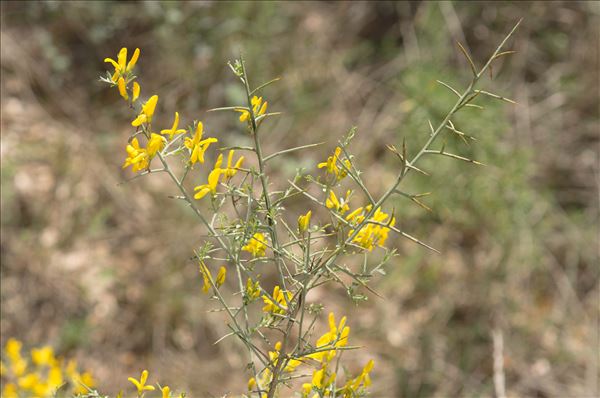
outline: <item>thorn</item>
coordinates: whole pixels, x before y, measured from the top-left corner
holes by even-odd
[[[475,76],[477,76],[477,71],[475,65],[473,61],[465,49],[460,42],[457,42],[457,44],[459,47],[459,48],[468,61],[474,75]]]

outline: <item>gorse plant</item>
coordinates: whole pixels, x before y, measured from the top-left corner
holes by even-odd
[[[390,232],[394,232],[433,250],[430,246],[396,227],[396,217],[393,210],[385,209],[386,201],[396,194],[419,199],[400,190],[401,183],[412,170],[422,172],[416,165],[424,155],[440,155],[475,163],[476,161],[434,147],[437,138],[445,132],[454,133],[466,140],[466,135],[455,128],[451,118],[465,107],[480,107],[472,102],[481,94],[498,99],[505,98],[475,87],[494,60],[510,53],[500,51],[516,25],[481,69],[477,68],[465,49],[459,45],[469,64],[473,75],[470,84],[461,92],[444,83],[440,83],[457,95],[457,101],[436,128],[430,123],[430,137],[424,145],[410,160],[405,142],[399,150],[393,144],[388,147],[399,159],[397,177],[379,198],[374,197],[363,181],[363,173],[351,150],[351,141],[357,129],[351,129],[327,159],[317,165],[318,174],[312,175],[299,170],[286,188],[273,190],[268,172],[269,163],[273,158],[315,147],[310,144],[265,155],[261,144],[264,139],[263,124],[278,114],[263,96],[264,91],[275,79],[253,88],[243,58],[228,64],[244,89],[247,103],[213,110],[238,112],[241,127],[252,139],[253,146],[222,148],[212,155],[219,138],[204,136],[204,122],[196,121],[188,129],[179,129],[179,113],[175,113],[173,126],[157,133],[151,121],[159,98],[153,94],[145,103],[139,102],[140,87],[132,70],[139,55],[138,48],[128,63],[126,49],[122,49],[117,60],[107,59],[116,69],[103,80],[116,88],[125,101],[136,110],[137,116],[131,123],[136,129],[127,146],[127,158],[123,166],[142,174],[167,173],[179,190],[178,198],[188,203],[210,236],[195,252],[203,282],[202,290],[217,300],[229,319],[230,336],[234,336],[247,348],[249,361],[248,395],[269,398],[290,393],[287,388],[298,388],[301,397],[352,397],[365,395],[371,382],[369,375],[375,363],[370,360],[358,375],[341,374],[343,351],[358,348],[350,344],[350,323],[345,316],[338,321],[331,311],[328,316],[329,330],[319,337],[315,337],[315,325],[324,306],[306,302],[309,291],[328,283],[341,283],[355,302],[367,297],[362,293],[372,278],[396,252],[384,246]],[[305,196],[306,213],[292,216],[285,211],[285,203],[297,195]],[[229,271],[234,277],[239,295],[226,297],[221,290]],[[199,164],[203,166],[214,155],[217,159],[204,180],[189,173]],[[259,274],[275,270],[277,278],[276,286],[264,286]],[[362,267],[352,267],[346,256],[363,255]],[[377,248],[383,250],[383,256],[373,264],[368,255]],[[189,177],[201,181],[190,193],[184,183]],[[170,163],[178,161],[183,164],[182,175],[176,175]],[[316,222],[312,217],[313,212],[327,215],[326,222]],[[260,318],[253,317],[256,308],[262,309]],[[150,168],[155,157],[160,165],[155,169]],[[144,147],[139,144],[140,137],[146,143]],[[254,161],[247,166],[246,157]]]
[[[328,327],[325,333],[317,335],[317,325],[325,306],[306,300],[312,290],[330,283],[340,283],[354,302],[366,301],[368,292],[377,293],[368,285],[376,274],[384,274],[383,267],[397,252],[385,246],[390,233],[395,233],[431,250],[435,249],[396,226],[397,213],[387,203],[395,195],[406,197],[423,206],[420,196],[402,191],[401,182],[413,171],[425,173],[417,164],[424,156],[444,156],[477,164],[474,160],[447,151],[436,142],[443,134],[455,134],[466,141],[470,137],[456,128],[452,118],[465,107],[482,108],[473,101],[481,96],[508,101],[505,97],[475,88],[485,73],[492,70],[492,62],[513,52],[501,50],[517,27],[518,22],[481,68],[477,67],[465,49],[458,44],[471,69],[472,79],[465,89],[458,90],[443,82],[439,83],[456,94],[456,102],[436,126],[430,122],[428,141],[411,157],[406,144],[387,146],[398,160],[398,171],[381,196],[375,197],[364,182],[364,172],[352,152],[352,141],[357,129],[352,128],[324,160],[308,173],[300,169],[286,185],[275,190],[269,176],[269,162],[274,158],[313,148],[320,144],[308,144],[265,155],[262,144],[266,138],[263,126],[279,114],[266,99],[265,89],[278,79],[253,87],[243,57],[228,64],[245,92],[245,103],[211,110],[233,112],[239,120],[239,127],[251,138],[252,146],[218,147],[219,137],[199,119],[185,128],[180,128],[180,114],[175,112],[172,127],[160,130],[152,122],[160,96],[152,95],[142,102],[141,87],[134,72],[141,51],[137,48],[128,61],[126,48],[121,49],[116,59],[104,59],[115,68],[100,79],[114,88],[133,111],[131,125],[134,130],[127,145],[123,168],[130,168],[139,177],[157,173],[167,173],[179,192],[173,198],[186,202],[207,232],[208,238],[193,251],[199,267],[203,291],[216,301],[228,318],[229,333],[221,338],[235,337],[248,352],[247,397],[269,398],[294,395],[305,398],[336,397],[350,398],[366,395],[371,384],[370,374],[374,366],[373,359],[365,363],[357,374],[346,372],[342,362],[344,351],[358,349],[350,341],[351,319],[328,312]],[[147,385],[148,371],[143,371],[139,379],[129,378],[139,396],[162,393],[163,398],[172,396],[169,387]],[[291,199],[304,197],[305,209],[301,214],[290,214],[284,207]],[[276,284],[269,284],[260,276],[269,273],[276,274]],[[229,279],[237,294],[227,294],[222,287]],[[89,397],[99,396],[95,391],[89,390]],[[193,179],[194,189],[186,188]]]

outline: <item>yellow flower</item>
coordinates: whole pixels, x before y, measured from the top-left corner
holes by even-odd
[[[312,385],[315,387],[319,389],[323,387],[323,378],[325,369],[321,369],[313,373],[312,381]]]
[[[362,371],[357,377],[353,379],[349,379],[341,390],[342,396],[344,398],[350,398],[355,397],[360,395],[359,390],[361,386],[366,387],[371,386],[371,380],[369,374],[374,366],[374,361],[370,360],[365,366]]]
[[[302,386],[302,396],[303,398],[308,397],[308,395],[312,390],[312,383],[303,383]]]
[[[283,344],[279,341],[274,345],[275,351],[269,351],[269,358],[274,367],[276,366],[280,357],[280,352]],[[289,358],[287,364],[283,370],[286,372],[293,372],[297,367],[303,363],[302,360],[291,358]],[[283,299],[283,292],[279,291],[278,294]],[[288,293],[288,297],[291,295]],[[274,311],[269,311],[272,312]]]
[[[18,377],[23,375],[27,369],[27,361],[21,357],[21,353],[22,343],[14,338],[10,338],[7,342],[5,346],[6,355],[10,361],[10,365],[11,371],[14,375]]]
[[[136,82],[134,82],[133,85],[132,91],[133,93],[132,102],[134,102],[138,99],[141,89],[140,85]]]
[[[330,190],[329,197],[326,201],[326,207],[334,210],[342,214],[343,214],[349,210],[349,206],[348,203],[351,192],[352,191],[348,190],[345,198],[338,199],[333,190]]]
[[[21,353],[22,343],[14,338],[10,338],[7,342],[5,346],[5,350],[9,359],[13,360],[13,361],[17,358],[21,358]]]
[[[187,131],[184,129],[178,129],[179,120],[179,116],[178,112],[175,112],[175,116],[173,124],[171,129],[165,129],[161,131],[161,134],[165,135],[169,134],[169,139],[173,140],[173,135],[185,133]]]
[[[259,281],[253,281],[250,277],[247,279],[246,288],[246,297],[251,301],[255,300],[256,299],[260,296],[260,291],[261,293]]]
[[[350,213],[346,218],[346,220],[352,223],[359,224],[364,220],[365,216],[365,214],[371,211],[372,207],[372,205],[368,205],[365,207],[360,207]]]
[[[243,248],[241,249],[250,253],[255,257],[261,257],[265,255],[266,247],[267,249],[266,240],[264,234],[257,232],[253,236]]]
[[[151,133],[151,136],[147,146],[147,152],[148,154],[151,158],[155,156],[155,154],[163,149],[166,143],[166,139],[161,135],[155,133]]]
[[[185,137],[184,145],[190,150],[190,162],[193,166],[196,162],[204,163],[204,154],[210,145],[219,141],[215,138],[209,138],[202,140],[203,132],[203,126],[202,122],[198,122],[195,134],[193,138]]]
[[[77,370],[77,362],[74,360],[70,360],[67,365],[65,369],[65,373],[66,373],[68,377],[69,377],[73,379],[80,376]]]
[[[170,398],[171,396],[170,391],[170,387],[166,386],[165,386],[161,388],[162,398]]]
[[[207,193],[211,193],[213,196],[216,195],[216,190],[222,170],[220,167],[222,163],[222,154],[220,154],[217,160],[213,169],[208,176],[208,183],[201,185],[195,187],[194,190],[198,192],[193,197],[198,200],[204,197]]]
[[[341,152],[341,147],[336,147],[333,155],[328,157],[327,161],[318,164],[318,168],[326,168],[327,173],[334,175],[338,181],[344,178],[347,174],[347,169],[349,169],[351,165],[350,160],[346,159],[342,162],[345,167],[339,168],[337,163],[342,161],[339,159]]]
[[[285,292],[281,290],[279,286],[275,286],[273,292],[272,298],[266,295],[262,296],[265,305],[262,309],[262,311],[267,313],[284,314],[288,309],[287,303],[291,300],[293,296],[291,292]]]
[[[117,57],[117,61],[110,58],[105,58],[104,61],[110,63],[114,66],[115,70],[114,74],[112,76],[112,81],[116,82],[119,77],[131,71],[135,65],[139,57],[140,51],[137,47],[132,57],[127,64],[127,48],[122,48],[119,52]]]
[[[252,391],[256,386],[256,381],[254,377],[253,377],[249,379],[248,384],[248,391]]]
[[[376,246],[384,246],[385,242],[386,241],[391,227],[395,226],[395,218],[392,218],[387,222],[389,215],[377,208],[371,219],[368,220],[367,224],[362,227],[353,239],[352,242],[370,251]],[[360,224],[364,220],[366,213],[370,211],[371,207],[367,206],[364,212],[361,207],[352,213],[346,218],[350,221]],[[354,234],[354,229],[349,231],[348,237]],[[368,223],[371,221],[376,222],[377,224]],[[379,225],[379,224],[385,224],[389,226]],[[361,213],[357,211],[361,209]],[[352,214],[353,218],[349,218]]]
[[[137,137],[134,137],[131,141],[131,143],[127,145],[126,149],[128,156],[123,164],[122,169],[132,165],[132,171],[136,172],[147,168],[150,160],[150,156],[148,152],[145,148],[141,148],[138,141]]]
[[[142,109],[140,113],[132,123],[131,122],[132,126],[137,127],[145,123],[151,123],[152,117],[153,116],[158,99],[158,95],[153,95],[142,107]]]
[[[309,210],[305,215],[301,215],[298,219],[298,228],[300,232],[301,233],[302,233],[306,232],[310,225],[311,216],[313,212]]]
[[[203,261],[200,261],[199,265],[200,271],[201,274],[203,278],[203,282],[202,291],[205,293],[207,293],[211,287],[211,283],[212,277],[207,267]]]
[[[9,383],[5,384],[1,394],[2,398],[19,398],[18,390],[16,385],[12,383]]]
[[[18,385],[21,389],[28,390],[33,390],[36,386],[40,384],[41,381],[39,377],[36,373],[28,373],[18,379]]]
[[[126,85],[125,81],[123,77],[119,77],[118,82],[118,89],[121,96],[126,100],[128,100],[129,99],[126,87]]]
[[[146,386],[146,382],[148,378],[148,372],[147,370],[143,370],[140,377],[139,381],[132,377],[129,377],[128,380],[133,384],[134,384],[137,389],[138,393],[138,395],[143,393],[145,391],[154,391],[155,389],[156,388],[150,385]]]
[[[339,324],[336,326],[334,313],[330,313],[328,317],[330,331],[324,334],[317,340],[315,348],[320,349],[331,347],[332,349],[328,351],[321,351],[310,354],[307,357],[325,364],[332,360],[336,354],[336,348],[346,346],[348,342],[348,337],[351,329],[345,325],[346,321],[346,317],[342,317]]]
[[[85,372],[82,374],[77,373],[75,377],[71,377],[74,385],[74,393],[78,393],[82,394],[89,393],[89,389],[95,386],[96,382],[92,375],[88,372]]]
[[[255,118],[262,115],[266,113],[268,102],[266,101],[263,103],[262,97],[253,96],[252,100],[251,98],[252,111]],[[238,112],[241,112],[240,119],[239,117],[240,122],[244,122],[250,120],[250,114],[248,110],[238,110]]]
[[[235,151],[234,150],[230,150],[228,156],[227,166],[222,172],[226,179],[227,180],[231,179],[237,172],[238,170],[241,166],[244,160],[244,156],[241,156],[233,166],[232,165],[233,156]]]
[[[60,367],[58,366],[52,366],[48,373],[47,386],[50,390],[55,390],[63,384],[64,382],[62,371]]]
[[[41,348],[35,348],[31,350],[32,361],[35,365],[40,366],[54,366],[56,363],[56,361],[52,347],[48,346],[45,346]]]
[[[219,287],[223,285],[225,281],[227,272],[226,268],[223,266],[221,266],[217,275],[216,281],[215,283],[217,287]]]

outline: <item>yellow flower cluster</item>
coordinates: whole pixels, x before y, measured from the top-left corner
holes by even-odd
[[[255,257],[260,257],[264,256],[267,246],[267,242],[263,233],[257,232],[252,237],[245,246],[241,249],[250,253]]]
[[[283,314],[287,312],[288,308],[288,304],[291,300],[293,296],[291,292],[286,292],[282,290],[279,286],[275,286],[273,292],[272,297],[265,295],[262,296],[263,300],[265,304],[262,310],[266,313]]]
[[[312,378],[310,383],[303,383],[302,388],[302,398],[308,397],[313,390],[317,391],[313,394],[312,398],[318,398],[321,396],[331,396],[330,391],[325,391],[324,395],[320,395],[318,391],[322,391],[328,387],[335,382],[337,376],[335,372],[330,373],[326,373],[327,369],[326,368],[322,368],[313,372]]]
[[[369,373],[373,367],[374,363],[371,359],[360,375],[355,378],[348,380],[341,391],[341,395],[337,390],[333,396],[329,388],[336,380],[336,375],[335,371],[330,371],[330,364],[339,348],[347,346],[350,330],[349,326],[345,326],[346,320],[344,316],[336,326],[334,313],[330,313],[328,321],[330,330],[318,339],[315,348],[318,352],[308,355],[307,358],[313,359],[319,363],[319,367],[313,373],[311,382],[302,384],[302,397],[307,398],[313,392],[312,398],[335,396],[342,396],[346,398],[356,397],[361,395],[361,387],[367,387],[370,383]]]
[[[135,136],[126,147],[126,151],[128,155],[123,165],[123,169],[131,165],[134,173],[148,168],[151,160],[156,154],[163,149],[166,143],[166,139],[162,135],[154,133],[150,133],[150,137],[146,148],[141,147],[137,138]],[[142,111],[132,123],[133,126],[139,126],[143,124],[150,124],[158,100],[158,96],[154,94],[142,107]]]
[[[390,219],[388,214],[382,211],[379,207],[367,222],[367,224],[363,226],[352,240],[352,242],[370,251],[376,246],[384,246],[385,242],[386,241],[391,227],[395,226],[395,218],[393,217]],[[356,225],[362,223],[367,213],[371,211],[371,205],[369,205],[364,208],[361,207],[350,213],[346,218],[350,222]],[[353,229],[349,231],[348,236],[353,235],[355,230]]]
[[[268,394],[264,391],[267,391],[272,380],[273,373],[270,368],[265,368],[258,377],[258,381],[255,377],[250,378],[248,382],[248,391],[258,390],[261,391],[260,398],[265,398]],[[281,356],[282,343],[278,341],[275,345],[275,350],[268,352],[270,362],[274,368],[277,366]],[[302,364],[302,360],[290,359],[283,370],[285,372],[291,373],[300,365]]]
[[[354,378],[349,378],[342,388],[338,388],[334,393],[332,386],[337,378],[336,372],[332,370],[332,361],[335,357],[338,350],[348,345],[350,329],[346,324],[346,317],[342,318],[337,325],[334,314],[330,313],[328,317],[329,325],[329,330],[318,339],[314,348],[315,352],[299,358],[286,358],[287,362],[282,370],[283,372],[292,373],[302,364],[317,363],[316,369],[312,373],[311,381],[302,384],[301,398],[310,398],[335,397],[352,398],[364,395],[364,389],[371,384],[369,373],[374,365],[374,361],[370,360],[359,375]],[[266,368],[256,377],[249,378],[248,391],[260,391],[260,398],[266,397],[272,378],[272,369],[277,367],[279,360],[284,357],[281,353],[281,342],[276,342],[274,351],[269,351],[270,366]]]
[[[110,79],[112,84],[116,84],[120,95],[127,101],[130,99],[127,87],[128,83],[136,78],[132,75],[132,71],[138,60],[140,52],[139,48],[135,50],[129,62],[127,64],[127,48],[122,48],[118,54],[117,61],[110,58],[105,58],[103,62],[111,63],[115,69],[115,70]],[[132,94],[131,103],[135,102],[139,96],[141,88],[138,83],[134,81],[132,85]]]
[[[128,155],[122,167],[125,168],[131,165],[133,172],[141,171],[149,167],[149,164],[151,160],[157,153],[163,149],[166,143],[165,138],[160,135],[151,132],[151,136],[148,142],[147,148],[140,147],[137,137],[134,137],[131,141],[131,143],[126,146],[126,151]]]
[[[132,167],[132,172],[139,172],[149,169],[151,162],[155,155],[163,150],[169,141],[173,141],[174,136],[187,133],[186,129],[179,129],[180,115],[176,112],[170,129],[162,129],[159,134],[152,132],[152,121],[158,101],[158,95],[153,95],[142,105],[139,114],[132,122],[132,126],[140,128],[142,133],[146,136],[148,142],[145,148],[141,146],[137,137],[132,138],[130,142],[126,147],[127,156],[122,168]],[[207,183],[196,186],[194,198],[199,200],[209,193],[214,196],[221,176],[227,181],[234,177],[237,172],[242,166],[244,159],[243,155],[233,164],[234,151],[230,150],[228,157],[227,166],[222,168],[223,158],[222,153],[218,158],[213,169],[209,174]],[[129,99],[129,94],[126,83],[136,78],[130,73],[139,58],[139,49],[136,50],[130,62],[126,64],[127,49],[123,48],[119,53],[117,62],[107,57],[105,61],[110,63],[116,68],[111,80],[116,82],[120,93],[125,99]],[[203,164],[205,160],[205,154],[211,144],[218,142],[216,138],[211,137],[203,139],[204,128],[203,123],[199,121],[196,125],[196,129],[193,137],[185,137],[183,145],[189,152],[189,164],[191,168],[197,163]],[[266,112],[267,102],[262,103],[262,98],[254,97],[252,102],[255,115],[261,115]],[[132,104],[137,100],[140,90],[139,84],[134,81],[132,89]]]
[[[328,157],[327,161],[318,164],[318,168],[326,168],[326,172],[335,176],[336,180],[339,181],[346,177],[351,165],[350,161],[344,158],[343,163],[340,159],[340,155],[342,150],[339,146],[336,147],[333,155]],[[341,167],[338,166],[338,163],[344,165]]]
[[[80,373],[77,369],[76,361],[69,361],[65,367],[63,358],[56,358],[53,349],[49,346],[32,349],[30,353],[31,363],[22,355],[22,342],[12,338],[7,341],[3,351],[3,359],[0,363],[0,376],[2,380],[2,388],[1,397],[6,398],[14,398],[23,397],[42,398],[53,396],[59,388],[66,384],[71,394],[88,393],[89,389],[95,386],[95,381],[89,372]]]
[[[223,285],[226,279],[227,269],[223,266],[221,266],[218,272],[216,279],[213,279],[211,272],[202,260],[199,264],[200,268],[200,272],[203,278],[203,285],[202,289],[204,293],[207,293],[212,285],[213,282],[217,288]]]
[[[131,123],[133,127],[141,128],[141,132],[146,136],[148,142],[145,148],[141,146],[137,137],[132,138],[130,142],[126,147],[127,157],[122,168],[132,167],[133,173],[148,169],[154,156],[165,148],[168,141],[172,141],[175,135],[188,133],[186,129],[179,129],[180,115],[176,111],[171,129],[161,129],[160,134],[152,132],[152,121],[158,101],[158,95],[152,95],[146,102],[142,104],[139,113]],[[140,52],[137,48],[128,64],[127,61],[127,49],[123,48],[119,53],[116,61],[106,57],[105,62],[111,63],[115,69],[110,81],[116,84],[120,94],[126,101],[130,99],[128,84],[133,81],[131,89],[131,104],[135,103],[139,96],[141,89],[138,83],[134,81],[135,77],[132,73],[133,68],[137,62]],[[218,142],[216,138],[209,138],[203,139],[203,123],[198,121],[194,137],[185,137],[184,145],[189,151],[189,163],[192,167],[196,163],[204,164],[204,155],[211,144]],[[218,164],[209,177],[207,184],[195,188],[198,192],[195,196],[198,200],[210,192],[214,195],[221,174],[225,175],[227,180],[231,179],[242,165],[243,157],[239,159],[235,165],[231,165],[233,153],[230,151],[228,165],[223,169],[219,168],[223,157],[219,157]],[[266,108],[266,103],[260,107],[259,111]]]
[[[267,109],[268,103],[267,101],[263,101],[262,97],[255,96],[251,99],[252,111],[255,118],[261,116],[265,114]],[[243,109],[245,110],[237,110],[242,113],[239,118],[240,122],[245,122],[250,120],[250,114],[249,110]]]

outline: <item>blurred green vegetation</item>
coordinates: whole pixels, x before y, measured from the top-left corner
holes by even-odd
[[[453,102],[453,94],[435,81],[439,79],[460,90],[468,83],[470,69],[453,43],[463,41],[477,62],[483,62],[518,18],[526,18],[510,46],[519,53],[499,62],[481,88],[517,100],[516,106],[481,97],[475,101],[486,109],[465,109],[453,120],[458,129],[476,138],[467,145],[450,131],[443,137],[446,150],[485,163],[485,167],[431,155],[419,166],[431,175],[412,174],[402,189],[411,193],[432,192],[422,199],[430,212],[401,197],[393,204],[401,228],[443,252],[439,256],[404,240],[397,240],[398,254],[376,286],[385,299],[374,298],[355,308],[341,289],[325,303],[348,316],[366,357],[375,357],[373,396],[493,396],[492,329],[503,333],[507,393],[520,396],[583,396],[598,393],[598,280],[598,12],[597,2],[440,3],[430,2],[294,2],[48,2],[2,4],[2,342],[12,335],[30,344],[51,343],[90,366],[107,391],[116,391],[127,383],[122,375],[146,367],[196,396],[244,391],[243,359],[232,344],[212,345],[227,329],[201,295],[197,269],[188,257],[203,235],[186,207],[167,198],[170,186],[159,176],[118,186],[130,175],[120,171],[130,116],[119,104],[117,96],[97,81],[107,66],[101,62],[124,46],[143,50],[139,65],[143,96],[160,93],[158,124],[168,125],[176,109],[187,123],[200,118],[225,146],[247,141],[232,114],[205,114],[207,108],[237,104],[243,95],[225,62],[244,53],[254,84],[279,76],[283,79],[265,91],[272,109],[285,113],[270,125],[266,151],[325,140],[318,153],[303,153],[273,162],[271,182],[279,187],[300,167],[314,168],[352,125],[359,127],[353,148],[370,190],[381,193],[400,165],[385,144],[400,146],[404,138],[413,155],[429,136],[428,120],[438,124]],[[290,219],[305,211],[306,202],[289,203]]]

